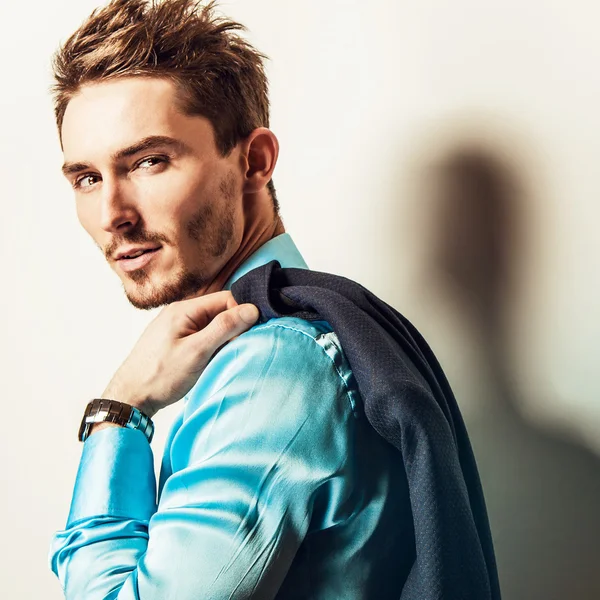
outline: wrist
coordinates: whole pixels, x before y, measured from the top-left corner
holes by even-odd
[[[118,401],[133,406],[145,414],[149,418],[151,418],[159,411],[153,407],[153,403],[149,399],[142,395],[129,392],[125,387],[111,382],[100,397],[105,399]]]
[[[133,404],[129,404],[112,398],[98,398],[90,401],[86,407],[79,431],[78,438],[82,442],[86,440],[93,430],[97,431],[105,426],[118,426],[141,431],[151,443],[154,431],[154,425],[150,416],[137,406]]]
[[[140,411],[146,416],[151,419],[154,417],[158,410],[154,409],[150,401],[135,401],[133,400],[128,402],[124,400],[120,400],[128,404],[129,404]]]

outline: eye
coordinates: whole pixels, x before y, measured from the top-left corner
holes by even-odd
[[[136,168],[149,169],[159,164],[167,162],[167,158],[160,156],[151,156],[143,159],[136,164]]]
[[[77,189],[89,188],[99,181],[100,181],[100,177],[96,175],[92,174],[84,174],[79,176],[75,179],[73,183],[73,187]]]

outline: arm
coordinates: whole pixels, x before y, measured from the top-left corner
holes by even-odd
[[[154,482],[150,449],[140,432],[110,429],[96,433],[86,442],[67,530],[56,534],[51,563],[64,586],[67,598],[167,599],[210,598],[274,598],[311,523],[319,520],[312,509],[316,497],[329,522],[339,509],[323,490],[335,489],[335,504],[341,505],[350,492],[347,461],[350,412],[343,383],[331,361],[311,337],[289,328],[269,324],[255,328],[232,342],[215,357],[189,395],[182,423],[170,449],[173,473],[166,481],[158,508],[154,513]]]

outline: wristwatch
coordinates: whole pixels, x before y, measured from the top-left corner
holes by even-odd
[[[107,422],[114,423],[123,427],[142,431],[150,443],[154,432],[154,424],[150,418],[137,408],[130,405],[115,400],[107,399],[94,399],[87,404],[78,435],[78,440],[84,442],[89,435],[92,425],[96,423]]]

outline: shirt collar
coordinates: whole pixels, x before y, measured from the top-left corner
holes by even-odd
[[[282,268],[299,268],[308,269],[307,265],[289,234],[284,233],[270,240],[263,245],[242,263],[225,284],[223,290],[229,290],[235,281],[250,271],[266,264],[274,260],[278,261]]]

